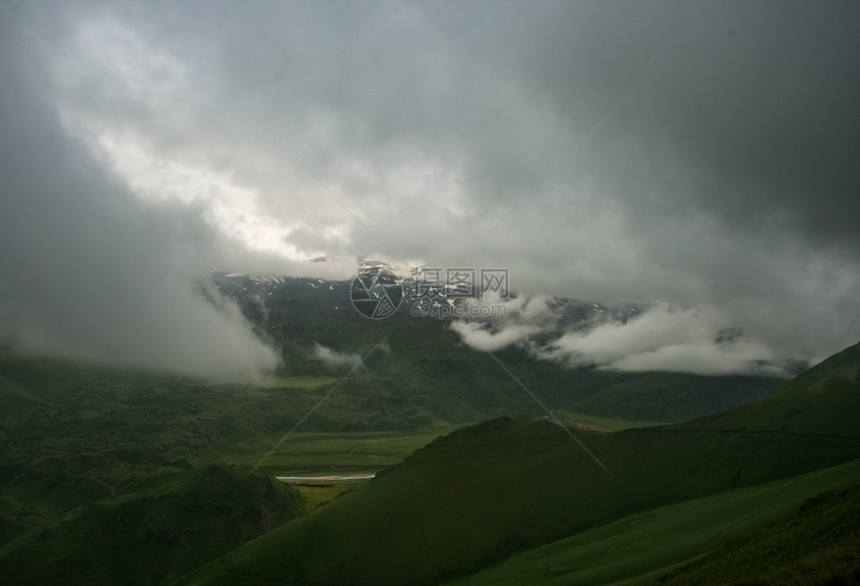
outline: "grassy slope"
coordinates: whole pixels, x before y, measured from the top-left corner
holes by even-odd
[[[831,426],[846,419],[840,414],[860,412],[860,394],[856,383],[824,364],[784,394],[751,407],[737,409],[728,415],[680,425],[603,434],[580,432],[580,437],[616,475],[610,479],[560,428],[541,421],[497,420],[456,432],[429,445],[380,478],[315,514],[262,536],[199,573],[185,578],[183,584],[226,584],[246,575],[252,584],[258,579],[315,584],[427,584],[473,571],[516,550],[540,545],[641,511],[792,476],[846,462],[860,455],[860,425]],[[860,361],[851,355],[855,370]]]
[[[846,464],[778,481],[717,494],[632,515],[605,525],[514,556],[502,563],[464,579],[450,582],[459,586],[542,584],[551,585],[612,583],[617,582],[651,584],[671,567],[681,565],[713,551],[702,563],[697,562],[687,569],[676,571],[667,582],[681,584],[742,582],[753,569],[760,571],[767,561],[780,559],[771,555],[774,550],[788,556],[797,556],[803,549],[804,537],[817,521],[803,504],[828,491],[844,490],[860,483],[860,459]],[[783,524],[793,523],[791,534],[783,536],[767,555],[760,552],[750,556],[751,567],[743,567],[732,575],[712,565],[737,565],[729,562],[731,556],[741,557],[753,541],[764,540],[780,532],[781,527],[773,528],[776,522]],[[860,514],[855,492],[844,519],[850,523]],[[839,505],[840,512],[844,514],[847,508]]]
[[[70,584],[148,584],[168,582],[195,568],[212,560],[272,528],[303,513],[300,497],[293,489],[267,477],[236,467],[212,466],[185,472],[168,473],[147,479],[134,491],[115,499],[108,499],[75,509],[23,535],[0,548],[0,574],[6,582],[22,585],[55,583]]]
[[[412,318],[403,311],[386,320],[368,320],[351,309],[348,282],[319,282],[310,279],[288,278],[275,287],[246,278],[218,279],[221,290],[237,300],[247,318],[282,350],[286,371],[295,374],[331,374],[321,362],[313,359],[310,350],[317,343],[341,352],[363,354],[385,337],[390,352],[371,355],[366,363],[373,376],[345,385],[347,393],[372,384],[387,388],[394,396],[409,397],[407,402],[448,421],[473,422],[514,413],[543,414],[510,378],[484,353],[465,346],[448,320]],[[718,376],[706,377],[675,373],[612,372],[591,367],[572,369],[553,361],[537,360],[526,350],[511,347],[498,353],[524,383],[536,392],[551,408],[578,411],[600,416],[657,421],[679,421],[758,400],[774,392],[785,381],[775,378],[747,376]]]
[[[100,512],[127,500],[146,499],[147,482],[218,460],[250,462],[266,451],[332,383],[332,379],[294,381],[293,388],[211,385],[167,375],[75,365],[46,360],[18,359],[0,355],[0,446],[3,450],[0,471],[0,538],[4,541],[27,535],[33,537],[62,520],[76,531],[84,531]],[[454,515],[445,499],[434,498],[473,473],[476,452],[489,454],[483,467],[491,480],[474,482],[461,496],[464,505],[458,512],[463,526],[475,520],[470,503],[481,502],[482,495],[510,482],[511,473],[521,475],[491,501],[507,512],[522,508],[523,525],[504,515],[486,532],[479,528],[476,547],[453,567],[428,572],[459,572],[522,547],[545,542],[574,527],[587,526],[632,510],[656,506],[721,486],[732,486],[756,480],[749,474],[731,477],[713,469],[700,485],[676,482],[667,495],[657,496],[667,482],[648,482],[648,469],[643,474],[642,465],[676,443],[672,433],[632,431],[619,435],[642,443],[642,451],[630,455],[620,454],[607,434],[582,432],[588,444],[619,473],[619,480],[641,483],[638,494],[626,494],[612,506],[593,502],[595,511],[564,516],[559,522],[540,518],[545,508],[536,502],[524,505],[522,499],[535,479],[547,477],[547,469],[555,467],[540,498],[552,507],[593,493],[589,489],[604,480],[602,472],[556,427],[538,421],[505,424],[535,432],[501,437],[474,446],[455,447],[451,463],[459,474],[446,477],[447,463],[433,480],[436,491],[429,491],[418,466],[395,483],[372,483],[346,500],[365,494],[393,498],[398,507],[422,523],[422,511],[438,512],[436,540],[445,540],[444,524]],[[391,424],[410,426],[431,419],[422,406],[405,400],[411,388],[404,380],[367,374],[342,387],[331,403],[316,413],[308,428],[343,429],[345,425],[382,429]],[[325,450],[346,448],[339,440],[299,463],[290,441],[267,464],[267,469],[318,468],[321,463],[365,466],[377,456],[392,459],[424,442],[427,438],[395,438],[381,452],[356,437],[366,451],[333,458]],[[783,470],[766,469],[764,476],[801,470],[829,447],[833,462],[846,458],[853,447],[837,437],[812,448],[799,461],[783,462]],[[725,440],[725,429],[697,436],[688,452],[675,455],[680,460],[696,459],[696,450]],[[750,460],[749,453],[760,443],[736,437],[726,461]],[[451,364],[438,362],[416,363],[401,355],[413,370],[419,367],[430,382]],[[75,540],[72,533],[60,530],[59,537],[45,537],[59,552]],[[98,549],[94,549],[75,563],[98,568]],[[448,387],[469,373],[469,361],[456,367]],[[397,488],[411,485],[418,489],[416,506],[410,513],[410,494]],[[530,466],[531,455],[547,447],[548,451],[539,460],[548,466]],[[523,378],[541,375],[532,365],[524,367]],[[519,449],[521,462],[512,467],[508,457]],[[486,381],[479,372],[471,383],[484,389]],[[479,522],[498,516],[491,510],[482,510]],[[341,506],[338,501],[313,516],[321,515]],[[488,405],[498,398],[496,392],[486,391]],[[571,492],[565,489],[578,482],[584,490]],[[33,556],[18,556],[35,564],[42,562]],[[353,554],[367,561],[366,552],[359,549]],[[366,543],[372,545],[379,534],[369,534]],[[383,360],[381,373],[391,365]],[[384,563],[376,570],[387,571]]]
[[[217,465],[215,470],[247,470],[329,389],[333,379],[280,379],[262,387],[233,384],[212,384],[172,375],[16,356],[0,351],[0,576],[15,578],[15,583],[131,583],[169,581],[290,518],[301,504],[294,490],[259,476],[253,479],[232,471],[220,482],[208,472],[214,462],[237,463],[236,469]],[[345,434],[298,433],[267,461],[262,470],[280,472],[360,468],[374,470],[396,463],[448,427],[413,436],[395,431]],[[358,412],[372,414],[376,402],[366,406],[353,404],[317,412],[320,419],[308,422],[307,429],[328,425],[336,429]],[[258,496],[263,479],[269,488]],[[370,425],[383,425],[384,414]]]
[[[772,380],[746,376],[704,376],[682,373],[653,372],[640,374],[635,377],[605,386],[596,393],[573,404],[572,409],[584,413],[651,420],[670,419],[681,420],[724,411],[744,403],[750,403],[765,398],[773,393]]]
[[[637,439],[637,446],[624,445],[614,457],[603,459],[619,476],[614,481],[587,459],[568,437],[550,424],[500,421],[456,433],[409,458],[402,466],[313,516],[271,532],[225,558],[223,568],[213,567],[214,584],[236,582],[235,572],[288,582],[370,584],[432,583],[497,560],[517,549],[538,545],[631,513],[705,494],[733,484],[734,468],[726,463],[739,465],[754,452],[754,442],[723,462],[710,462],[701,454],[718,450],[723,442],[664,433]],[[600,456],[609,456],[610,446],[594,437],[582,436]],[[787,462],[783,462],[769,472],[778,477]],[[822,453],[805,452],[812,460],[820,460]],[[204,579],[184,583],[211,583]],[[768,476],[759,469],[757,478]],[[806,468],[816,464],[807,460]]]
[[[706,417],[696,421],[677,425],[675,429],[686,429],[691,425],[704,430],[722,430],[741,429],[761,431],[777,431],[796,434],[856,435],[858,427],[857,415],[860,404],[857,399],[860,380],[860,343],[838,353],[794,379],[779,393],[769,400]]]
[[[857,530],[860,525],[860,486],[835,488],[808,499],[792,516],[728,543],[704,557],[660,577],[658,582],[662,584],[715,584],[738,583],[760,586],[771,584],[797,584],[831,586],[860,583],[860,535]]]
[[[397,464],[410,454],[453,428],[441,425],[422,433],[406,434],[395,432],[325,433],[296,433],[286,440],[266,460],[259,468],[273,475],[343,473],[353,473],[374,472]],[[238,455],[230,461],[236,464],[255,465],[261,457],[260,451],[253,451],[245,455]]]
[[[860,582],[860,537],[857,532],[860,521],[860,488],[829,492],[810,500],[789,519],[729,543],[717,551],[660,579],[661,583],[674,584],[702,583],[707,584],[737,583],[754,584],[791,583],[836,585]],[[768,405],[752,405],[748,408],[705,418],[701,425],[710,429],[726,429],[739,425],[758,430],[779,429],[788,434],[820,433],[822,429],[829,435],[849,435],[857,431],[857,398],[860,387],[860,343],[842,351],[798,377]]]

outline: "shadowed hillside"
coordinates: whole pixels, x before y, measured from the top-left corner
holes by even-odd
[[[210,466],[188,472],[167,474],[148,479],[127,495],[101,501],[72,511],[39,528],[26,533],[0,549],[0,575],[10,584],[163,584],[236,548],[243,543],[303,513],[299,495],[290,487],[246,469],[217,466]]]
[[[850,366],[833,370],[827,361],[778,396],[718,417],[691,421],[686,424],[604,434],[579,432],[579,437],[612,472],[609,476],[561,428],[544,421],[499,419],[458,431],[436,441],[368,484],[364,489],[332,504],[320,512],[268,533],[207,568],[184,579],[180,584],[217,584],[262,582],[317,584],[429,584],[477,570],[516,551],[542,544],[637,513],[692,499],[787,478],[847,462],[860,456],[860,425],[832,429],[842,413],[860,413],[860,389],[851,374],[857,372],[856,347],[848,353]],[[754,425],[758,413],[767,413],[771,416]],[[841,364],[846,357],[838,354],[833,364]]]

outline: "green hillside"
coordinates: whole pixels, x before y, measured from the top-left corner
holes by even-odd
[[[860,425],[833,433],[831,411],[857,413],[860,396],[856,383],[846,391],[841,376],[829,377],[826,363],[817,367],[822,379],[807,377],[782,394],[752,406],[739,408],[724,416],[677,425],[609,433],[578,432],[579,437],[614,474],[606,474],[561,428],[544,421],[500,419],[457,431],[430,444],[360,490],[325,507],[320,512],[270,532],[210,566],[183,579],[180,584],[275,583],[331,584],[429,584],[471,573],[514,552],[534,547],[631,515],[675,503],[778,480],[844,463],[860,456]],[[804,428],[781,426],[775,417],[745,430],[756,413],[787,413],[804,420]]]
[[[860,536],[857,531],[860,521],[860,485],[844,486],[840,485],[809,498],[791,515],[754,532],[731,541],[709,554],[660,577],[659,584],[717,584],[734,583],[757,584],[784,584],[795,583],[828,586],[860,583]],[[846,475],[838,480],[857,479],[847,470],[839,467],[833,470]],[[780,504],[785,504],[784,494],[774,495]]]
[[[70,584],[141,584],[166,583],[234,549],[243,543],[303,513],[299,495],[290,487],[247,469],[211,466],[190,471],[164,474],[147,479],[133,490],[126,486],[127,494],[97,501],[75,509],[23,534],[0,548],[0,573],[5,583],[22,585],[55,583]]]
[[[856,344],[836,354],[797,377],[784,387],[782,391],[767,400],[687,423],[677,425],[675,429],[685,429],[691,426],[705,430],[719,430],[742,429],[758,431],[775,431],[798,434],[815,434],[857,437],[859,432],[857,415],[860,411],[860,344]]]
[[[812,572],[825,580],[832,578],[830,570],[838,577],[850,579],[860,568],[860,544],[854,529],[860,520],[860,459],[845,464],[778,481],[717,494],[631,515],[607,524],[516,555],[501,563],[466,578],[450,582],[451,586],[518,586],[524,584],[550,585],[623,583],[628,584],[761,584],[790,583],[793,577],[800,583],[818,583],[813,580],[801,581]],[[844,559],[854,553],[852,568]],[[811,562],[815,568],[803,568]]]
[[[372,414],[386,398],[361,398],[366,404],[335,401],[290,441],[256,473],[250,469],[335,382],[331,377],[276,379],[257,386],[208,382],[179,376],[21,356],[0,351],[0,576],[9,584],[164,584],[305,511],[297,491],[263,474],[263,469],[274,472],[356,467],[372,471],[397,462],[450,427],[437,426],[414,435],[400,433],[395,427],[409,424],[409,412],[389,415],[382,408],[372,423],[384,427],[386,416],[391,427],[386,432],[321,434],[312,431],[321,428],[339,429],[359,412]]]
[[[635,377],[606,385],[594,394],[573,403],[572,408],[577,412],[623,418],[637,418],[643,420],[685,420],[713,413],[718,413],[745,403],[755,402],[773,394],[774,387],[764,384],[768,379],[745,376],[703,376],[684,373],[653,372],[640,374]]]
[[[167,374],[0,354],[0,573],[24,583],[167,583],[189,570],[182,583],[236,583],[239,579],[316,584],[374,584],[435,583],[468,575],[523,552],[644,512],[838,465],[860,456],[860,435],[849,414],[858,412],[856,347],[816,367],[764,401],[686,423],[631,429],[632,422],[575,412],[575,397],[612,398],[620,412],[624,397],[643,396],[663,414],[681,396],[690,397],[689,408],[706,396],[716,397],[720,378],[577,370],[557,376],[553,365],[534,361],[517,349],[498,356],[548,403],[611,472],[609,476],[562,428],[544,420],[545,415],[487,355],[446,348],[444,340],[419,341],[405,328],[391,334],[392,350],[373,354],[366,369],[338,387],[297,433],[279,445],[258,471],[268,474],[387,470],[372,481],[305,516],[298,493],[248,471],[339,381],[335,373],[294,376],[284,373],[255,385],[210,382]],[[431,440],[484,413],[505,415]],[[205,486],[221,487],[200,502]],[[564,394],[568,384],[578,390],[571,397]]]
[[[540,416],[544,414],[487,355],[464,344],[447,319],[413,318],[403,309],[387,320],[368,320],[353,310],[349,297],[350,282],[282,277],[275,283],[246,276],[227,278],[222,275],[214,279],[222,293],[232,298],[258,333],[280,350],[284,364],[282,370],[287,376],[343,375],[349,367],[328,365],[314,358],[311,350],[318,344],[340,353],[362,355],[384,338],[387,349],[366,359],[367,370],[344,386],[351,392],[364,392],[370,387],[383,388],[396,398],[408,397],[408,404],[417,414],[453,422],[470,423],[504,415],[530,413]],[[757,401],[775,392],[786,381],[782,378],[759,376],[700,376],[682,373],[626,372],[608,371],[591,366],[575,368],[553,361],[536,359],[528,350],[511,346],[497,353],[500,359],[516,371],[517,376],[553,409],[565,409],[603,417],[658,421],[680,421]],[[578,320],[584,320],[596,306],[580,303]]]

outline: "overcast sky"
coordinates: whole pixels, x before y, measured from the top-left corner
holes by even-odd
[[[515,291],[614,302],[625,300],[659,303],[676,330],[698,331],[666,307],[695,308],[707,323],[699,343],[727,324],[745,330],[749,357],[821,359],[860,338],[860,2],[207,2],[161,3],[2,3],[0,16],[0,334],[18,344],[79,355],[205,371],[215,368],[254,370],[275,360],[229,310],[214,311],[192,293],[192,283],[215,269],[350,278],[358,255],[402,265],[506,267]],[[671,339],[644,350],[673,354]],[[566,337],[555,350],[583,349]]]

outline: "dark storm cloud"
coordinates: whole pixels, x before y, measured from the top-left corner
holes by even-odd
[[[81,142],[63,133],[54,108],[40,85],[38,56],[14,10],[4,7],[0,76],[4,86],[0,115],[0,291],[0,340],[27,349],[89,359],[158,367],[199,374],[248,376],[276,363],[275,354],[254,339],[237,313],[227,306],[219,313],[193,292],[195,281],[206,278],[217,262],[237,261],[242,257],[228,251],[223,240],[201,221],[198,210],[171,205],[148,205],[135,200],[120,178],[107,174]]]
[[[573,149],[544,181],[569,193],[553,199],[538,189],[497,232],[494,243],[512,256],[516,247],[554,273],[568,275],[571,290],[607,299],[670,299],[692,304],[714,304],[782,352],[814,353],[812,347],[836,349],[857,337],[860,312],[855,298],[858,285],[860,186],[860,73],[851,57],[860,53],[860,6],[856,3],[685,2],[545,3],[545,11],[515,2],[492,14],[475,4],[433,13],[432,18],[451,33],[464,55],[527,90],[586,141],[586,148]],[[517,199],[502,189],[485,191],[485,209],[491,210],[499,197]],[[531,243],[515,236],[523,226],[533,238]],[[538,269],[528,276],[533,281],[546,281]],[[575,192],[588,192],[592,197],[576,198]]]
[[[855,164],[860,151],[860,115],[853,105],[860,101],[860,79],[852,59],[860,49],[857,32],[860,21],[860,7],[855,3],[832,3],[824,6],[806,3],[715,4],[698,11],[688,8],[666,23],[672,29],[667,40],[657,46],[652,59],[658,63],[641,93],[655,131],[662,133],[672,146],[672,152],[696,169],[697,202],[732,221],[754,230],[769,222],[784,223],[820,245],[844,245],[859,249],[858,232],[851,218],[860,215],[860,200],[856,197],[860,168]]]
[[[860,80],[852,57],[860,53],[860,11],[856,2],[592,2],[323,3],[319,2],[31,5],[17,28],[39,52],[37,74],[29,74],[47,108],[58,112],[63,131],[79,139],[65,153],[95,152],[100,166],[126,181],[141,201],[161,201],[164,222],[189,222],[198,228],[175,238],[197,252],[200,238],[229,239],[283,255],[286,271],[302,266],[296,258],[372,256],[403,264],[509,267],[514,290],[613,301],[622,299],[709,307],[708,314],[748,330],[751,348],[766,347],[775,354],[820,357],[856,341],[860,319],[860,244],[856,230]],[[22,135],[38,135],[46,124],[16,116]],[[13,51],[7,63],[26,69],[29,57]],[[334,197],[362,222],[355,222]]]
[[[860,207],[858,193],[860,143],[860,79],[854,58],[860,51],[860,6],[855,2],[596,2],[554,4],[550,10],[537,10],[525,3],[507,4],[508,10],[490,13],[476,3],[433,14],[454,35],[461,48],[484,68],[500,69],[571,117],[610,115],[596,146],[633,158],[643,158],[641,171],[616,168],[616,181],[629,190],[631,178],[660,181],[661,166],[685,167],[694,176],[683,198],[718,213],[730,223],[742,222],[752,229],[764,222],[783,222],[819,243],[858,247],[856,221]]]

